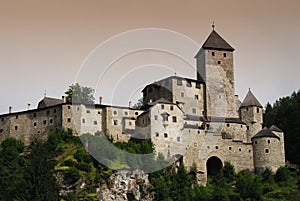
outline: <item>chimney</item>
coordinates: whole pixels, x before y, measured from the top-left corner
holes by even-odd
[[[102,99],[103,99],[101,95],[99,98],[99,104],[102,105]]]
[[[62,96],[62,100],[65,104],[66,102],[66,96]]]
[[[131,108],[131,106],[132,102],[130,100],[129,102],[129,108]]]
[[[31,110],[30,109],[31,104],[29,102],[27,105],[27,110]]]
[[[13,113],[12,112],[13,107],[11,106],[9,106],[9,113]]]

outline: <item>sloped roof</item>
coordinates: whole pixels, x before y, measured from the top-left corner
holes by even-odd
[[[273,125],[268,129],[271,131],[279,132],[283,132],[281,129],[274,125]]]
[[[249,90],[247,94],[240,107],[244,107],[253,106],[261,107],[262,109],[262,106],[253,94],[249,88]]]
[[[46,97],[44,97],[38,104],[38,108],[43,108],[52,106],[56,105],[64,103],[63,102],[63,100],[54,98]]]
[[[280,140],[280,138],[271,131],[266,127],[265,127],[252,137],[251,139],[265,137],[269,137],[276,138]]]
[[[220,50],[234,51],[234,48],[229,45],[214,29],[210,34],[206,41],[204,43],[202,47],[203,49],[207,49]]]

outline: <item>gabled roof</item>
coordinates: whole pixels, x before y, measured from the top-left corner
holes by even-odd
[[[241,107],[255,106],[263,108],[262,107],[262,106],[253,94],[250,89],[249,90],[245,98],[240,106]]]
[[[52,106],[57,105],[64,103],[63,100],[54,98],[46,97],[44,97],[38,104],[38,108],[43,108]]]
[[[234,48],[229,45],[217,32],[213,29],[206,41],[204,43],[202,47],[204,49],[222,50],[230,51],[234,51]]]
[[[251,139],[263,137],[267,137],[276,138],[280,140],[280,138],[271,131],[266,127],[265,127],[252,137]]]
[[[268,129],[271,131],[280,132],[284,132],[282,130],[274,125],[273,125]]]

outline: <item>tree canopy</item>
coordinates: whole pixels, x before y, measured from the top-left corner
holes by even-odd
[[[74,83],[76,84],[72,84],[65,93],[67,95],[66,100],[69,102],[79,103],[92,104],[95,102],[94,93],[94,89],[90,88],[91,87],[80,86],[79,83]]]

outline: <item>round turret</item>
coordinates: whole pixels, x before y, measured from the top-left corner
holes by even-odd
[[[282,157],[282,145],[280,139],[280,138],[267,128],[264,128],[251,138],[253,145],[253,149],[254,167],[256,172],[261,173],[267,168],[269,168],[274,172],[276,172],[279,167],[284,166],[285,160],[283,155]]]

